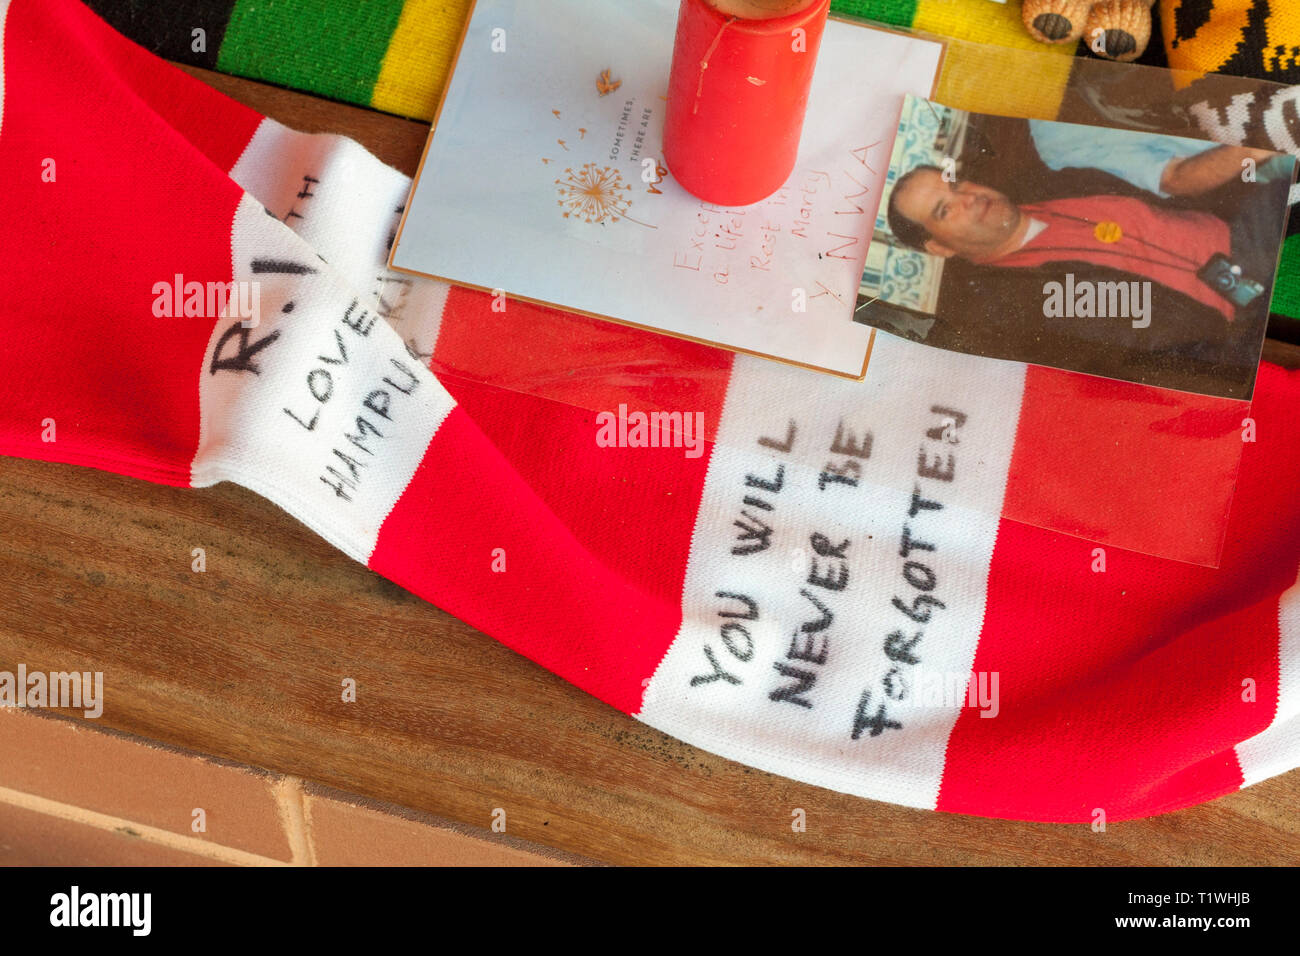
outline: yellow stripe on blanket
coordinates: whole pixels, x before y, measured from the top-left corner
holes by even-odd
[[[371,106],[379,110],[432,122],[443,89],[449,77],[458,42],[471,5],[471,0],[407,0],[387,49],[380,72],[371,96]]]
[[[918,0],[912,25],[914,29],[954,38],[1023,49],[1047,48],[1059,51],[1067,56],[1073,54],[1076,47],[1072,44],[1058,46],[1039,43],[1028,34],[1021,21],[1021,3],[998,3],[987,0]]]
[[[995,3],[988,0],[919,0],[912,26],[916,30],[955,39],[950,45],[935,98],[944,104],[966,110],[1032,118],[1055,119],[1073,65],[1075,44],[1051,45],[1038,42],[1029,35],[1021,22],[1020,3]]]
[[[948,105],[969,110],[1039,118],[1055,118],[1071,68],[1075,46],[1041,44],[1028,35],[1020,20],[1019,4],[977,0],[918,0],[912,29],[956,40],[951,44],[935,99]],[[472,0],[406,0],[370,99],[376,109],[431,122],[451,69],[456,48]]]

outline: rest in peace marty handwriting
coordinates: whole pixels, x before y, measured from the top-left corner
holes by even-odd
[[[878,175],[868,161],[879,142],[847,150],[840,169],[818,170],[797,169],[785,186],[762,202],[743,208],[725,208],[701,201],[685,245],[673,250],[673,268],[696,273],[717,285],[726,285],[747,272],[771,273],[783,249],[794,243],[815,245],[820,262],[828,259],[852,261],[864,255],[879,199],[871,201],[872,188],[868,178]],[[807,294],[809,302],[823,299],[842,307],[848,304],[844,296],[815,279]],[[832,226],[818,230],[812,224],[827,204],[832,204]]]

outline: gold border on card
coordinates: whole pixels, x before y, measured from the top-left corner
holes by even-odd
[[[448,78],[440,96],[433,123],[412,182],[387,262],[387,268],[392,271],[433,279],[489,293],[503,292],[511,298],[543,307],[580,315],[736,353],[749,355],[853,381],[864,380],[873,351],[877,330],[871,326],[861,371],[855,375],[741,347],[726,344],[631,321],[613,316],[577,309],[558,303],[515,294],[504,288],[487,288],[449,277],[398,267],[393,264],[414,196],[424,170],[430,147],[455,77],[471,23],[477,8],[478,0],[471,0],[471,5],[463,25]],[[934,42],[941,47],[929,98],[933,99],[939,85],[948,51],[946,39],[871,24],[859,19],[830,15],[829,19],[868,30]],[[870,230],[867,237],[870,244]]]

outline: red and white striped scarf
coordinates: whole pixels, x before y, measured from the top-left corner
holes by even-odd
[[[491,295],[388,273],[382,264],[409,181],[342,137],[298,134],[224,97],[125,40],[73,0],[0,0],[0,453],[86,465],[176,486],[235,481],[274,501],[349,555],[632,716],[694,745],[775,773],[880,800],[961,813],[1050,821],[1116,820],[1188,807],[1300,764],[1300,504],[1300,375],[1263,365],[1251,413],[1259,440],[1241,445],[1242,406],[929,349],[881,334],[865,383],[851,383],[514,301],[499,312]],[[711,441],[704,451],[599,443],[596,410],[701,412]],[[258,282],[261,318],[253,328],[159,292],[178,283]],[[1213,564],[1223,541],[1217,570],[1120,549],[1127,545]],[[1116,446],[1117,420],[1135,440]]]

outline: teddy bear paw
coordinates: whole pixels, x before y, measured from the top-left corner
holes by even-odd
[[[1093,5],[1084,30],[1084,38],[1093,52],[1105,58],[1122,62],[1132,61],[1142,55],[1149,43],[1152,27],[1152,18],[1149,5],[1143,0],[1104,0]]]
[[[1057,44],[1075,42],[1082,36],[1089,16],[1090,0],[1024,0],[1022,8],[1022,20],[1029,33],[1041,42]]]

